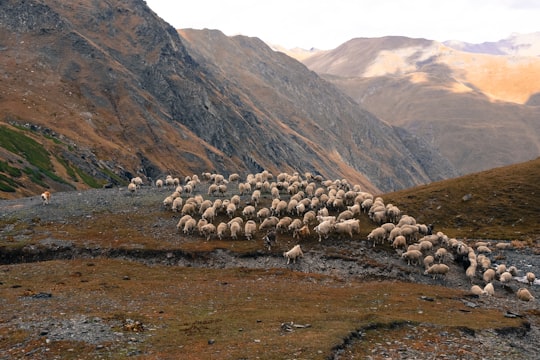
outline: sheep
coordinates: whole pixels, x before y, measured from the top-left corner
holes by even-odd
[[[505,264],[501,264],[497,266],[496,270],[496,274],[500,276],[502,274],[506,272],[507,272],[506,266]]]
[[[188,215],[193,215],[196,213],[196,209],[194,204],[192,203],[185,203],[182,208],[181,213],[183,215],[190,214]]]
[[[170,195],[164,199],[162,203],[165,208],[167,208],[171,207],[174,200],[174,197]]]
[[[526,275],[526,279],[529,285],[533,285],[535,281],[536,278],[534,273],[532,272],[527,272]]]
[[[477,263],[476,262],[472,262],[467,268],[466,271],[466,275],[470,280],[472,284],[472,282],[476,274],[477,267]]]
[[[319,242],[321,242],[323,236],[326,240],[327,239],[329,235],[333,230],[335,224],[331,221],[326,220],[314,227],[314,229],[317,233],[319,236]]]
[[[48,205],[50,201],[51,197],[51,193],[48,191],[44,191],[46,192],[41,193],[40,197],[42,201],[42,205]]]
[[[225,192],[226,193],[228,189],[226,184],[220,184],[218,187],[218,191],[221,196],[225,196]]]
[[[419,242],[420,250],[423,252],[431,251],[433,247],[433,244],[429,241],[424,240],[424,241]]]
[[[353,237],[353,231],[355,226],[353,223],[349,222],[338,222],[334,224],[334,231],[339,234],[350,235],[348,236],[352,239]]]
[[[393,242],[397,236],[402,236],[401,232],[401,228],[397,227],[395,227],[395,228],[391,230],[387,237],[388,241]],[[406,242],[406,238],[404,236],[405,240]]]
[[[480,286],[476,285],[472,285],[470,290],[472,294],[478,296],[487,294],[486,293]]]
[[[215,234],[216,234],[216,226],[211,223],[207,223],[200,228],[200,234],[206,237],[206,241],[209,241],[212,235]]]
[[[241,233],[242,229],[242,224],[237,222],[229,222],[228,225],[232,239],[236,240],[238,239],[238,235]]]
[[[443,277],[448,273],[449,269],[448,265],[442,264],[434,264],[426,270],[425,270],[424,274],[427,275],[429,274],[432,275],[434,280],[438,275],[442,275]]]
[[[255,207],[251,205],[246,205],[242,211],[242,215],[247,219],[252,219],[256,214],[256,209]]]
[[[155,183],[155,186],[159,189],[161,190],[163,187],[164,183],[162,179],[157,179]]]
[[[261,230],[270,229],[275,228],[280,219],[276,218],[278,217],[272,216],[265,219],[264,220],[261,224],[259,228]]]
[[[215,217],[215,208],[213,207],[208,207],[204,212],[201,217],[209,222],[213,222]]]
[[[275,230],[269,230],[263,239],[265,246],[267,247],[270,252],[271,249],[271,245],[277,243],[277,239]]]
[[[257,231],[257,224],[252,220],[248,220],[244,226],[244,234],[247,240],[252,240],[253,237],[255,232]]]
[[[232,202],[227,205],[226,212],[230,219],[232,219],[233,218],[236,211],[236,205]]]
[[[425,270],[426,270],[433,265],[434,261],[434,257],[431,255],[427,255],[423,260],[423,262]]]
[[[171,175],[167,175],[165,181],[165,187],[166,185],[169,189],[170,188],[174,186],[174,180]]]
[[[256,215],[259,220],[259,221],[261,224],[263,220],[271,216],[272,214],[270,209],[268,208],[264,207],[258,210],[256,214]]]
[[[137,177],[131,179],[130,183],[134,184],[135,185],[137,189],[141,187],[142,184],[143,186],[143,182],[142,178],[137,176]]]
[[[373,241],[373,246],[374,248],[378,240],[382,244],[386,236],[386,231],[383,227],[378,227],[374,229],[368,234],[367,239],[369,241]]]
[[[441,247],[442,248],[438,248],[434,255],[435,259],[437,259],[439,263],[443,263],[448,255],[449,255],[446,249]]]
[[[492,282],[495,278],[495,270],[493,269],[487,269],[483,274],[483,280],[487,283]]]
[[[260,199],[261,194],[260,190],[254,190],[251,196],[251,200],[255,207],[258,203]]]
[[[303,225],[302,221],[299,219],[293,219],[291,223],[288,227],[288,231],[294,233],[295,230],[300,229]]]
[[[291,217],[287,217],[287,216],[280,219],[276,226],[276,229],[279,230],[280,233],[284,233],[286,231],[293,221]]]
[[[197,225],[196,219],[190,218],[185,223],[183,230],[184,234],[189,235],[187,234],[192,234]]]
[[[190,219],[192,219],[192,216],[190,215],[185,215],[181,217],[177,224],[177,230],[179,231],[183,229],[184,229],[185,223]]]
[[[133,183],[129,183],[127,188],[130,193],[133,194],[134,194],[137,188],[137,186]],[[43,203],[45,204],[45,200]],[[42,198],[43,200],[43,197]]]
[[[503,285],[505,285],[511,281],[513,277],[511,273],[507,272],[505,272],[501,274],[500,273],[499,280]]]
[[[495,292],[494,291],[494,287],[492,283],[490,281],[489,283],[485,285],[484,289],[483,289],[485,294],[490,296],[494,296]]]
[[[305,225],[309,224],[316,220],[317,217],[315,212],[311,210],[311,211],[306,212],[303,217],[303,220],[302,220]]]
[[[208,188],[207,195],[212,196],[216,195],[215,194],[218,190],[218,185],[216,184],[210,184]]]
[[[524,288],[519,288],[516,293],[519,300],[526,301],[531,301],[535,299],[529,291],[528,289]]]
[[[481,245],[477,247],[476,250],[478,253],[489,254],[492,252],[488,247],[484,245]]]
[[[172,203],[171,209],[173,212],[177,212],[181,209],[183,205],[183,201],[181,197],[175,197]]]
[[[283,255],[287,260],[287,264],[291,263],[290,262],[290,260],[293,260],[293,263],[295,263],[297,258],[303,257],[303,252],[300,246],[301,245],[295,245],[293,248],[288,251],[283,253]]]
[[[338,214],[337,220],[338,222],[341,221],[345,220],[352,219],[354,218],[354,214],[352,211],[348,210],[345,210]]]
[[[224,236],[225,237],[228,226],[226,223],[222,222],[220,222],[217,227],[216,229],[216,233],[218,237],[219,240],[223,240]]]
[[[418,250],[409,250],[406,252],[404,252],[401,256],[402,259],[407,260],[408,265],[418,265],[420,264],[420,260],[422,257],[422,252]]]
[[[311,234],[309,229],[308,225],[305,225],[298,229],[295,229],[293,233],[293,238],[295,238],[299,239],[308,237]]]
[[[517,276],[518,274],[518,270],[515,266],[511,266],[508,268],[508,272],[510,272],[513,276]]]

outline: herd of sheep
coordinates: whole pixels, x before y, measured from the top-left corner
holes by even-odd
[[[385,204],[382,198],[361,190],[360,186],[351,184],[346,180],[324,180],[320,175],[279,173],[276,177],[267,171],[255,174],[250,174],[243,180],[237,173],[226,177],[220,174],[206,173],[185,177],[182,181],[169,175],[164,179],[158,179],[155,183],[156,189],[172,191],[164,199],[162,205],[171,211],[180,213],[180,219],[176,225],[177,231],[186,235],[200,235],[208,241],[212,239],[254,240],[258,234],[264,234],[260,238],[269,251],[277,240],[277,234],[289,234],[298,244],[283,254],[289,264],[304,256],[300,243],[313,235],[320,241],[330,238],[360,238],[360,217],[367,216],[374,227],[364,240],[372,247],[389,244],[409,267],[422,267],[425,275],[444,278],[451,269],[451,264],[460,264],[471,283],[470,291],[476,295],[494,295],[495,281],[504,287],[518,275],[519,270],[514,266],[507,264],[492,264],[492,252],[508,250],[512,245],[507,242],[479,242],[473,243],[449,237],[441,232],[434,233],[431,225],[418,223],[414,217],[402,213],[398,207],[392,204]],[[525,286],[517,290],[517,297],[525,302],[535,299]],[[133,194],[143,183],[142,178],[138,177],[131,180],[128,188]],[[535,275],[528,271],[524,276],[531,289],[535,282]],[[261,205],[269,202],[270,206]]]

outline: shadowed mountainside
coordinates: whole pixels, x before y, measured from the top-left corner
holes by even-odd
[[[72,2],[34,0],[22,2],[9,0],[0,16],[1,53],[0,110],[2,114],[2,167],[0,182],[3,198],[31,195],[45,188],[60,190],[122,184],[137,174],[149,180],[168,174],[187,176],[204,171],[250,173],[262,170],[309,171],[330,178],[346,178],[363,186],[368,190],[394,190],[449,177],[454,174],[452,167],[439,165],[445,161],[432,149],[418,161],[415,154],[430,147],[411,135],[382,122],[295,60],[273,51],[258,39],[242,37],[228,38],[219,32],[183,33],[189,40],[180,37],[175,30],[159,18],[141,0],[125,0],[111,4],[93,0],[81,0]],[[24,141],[20,144],[10,141],[14,136]],[[36,163],[36,153],[44,156]]]
[[[462,175],[531,159],[540,155],[540,124],[537,120],[540,115],[540,107],[535,106],[540,88],[540,60],[535,57],[496,56],[461,52],[433,41],[400,37],[385,37],[372,39],[360,38],[352,40],[331,51],[320,52],[304,60],[306,65],[333,83],[367,109],[383,120],[403,128],[423,139],[445,156]]]

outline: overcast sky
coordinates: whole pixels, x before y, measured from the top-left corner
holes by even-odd
[[[162,18],[176,28],[217,29],[230,36],[240,34],[259,38],[268,43],[281,45],[287,48],[300,47],[305,48],[332,49],[355,37],[378,37],[390,35],[397,35],[441,41],[458,40],[474,43],[504,39],[515,33],[526,34],[540,31],[540,0],[332,0],[191,0],[187,1],[171,0],[146,0],[147,5]]]

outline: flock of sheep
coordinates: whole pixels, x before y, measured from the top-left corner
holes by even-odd
[[[173,191],[163,201],[163,206],[181,215],[176,227],[178,232],[188,235],[198,234],[206,239],[254,240],[256,235],[262,233],[264,245],[270,250],[277,241],[277,234],[289,234],[297,243],[315,234],[319,241],[333,237],[360,238],[360,216],[367,216],[376,227],[369,232],[366,239],[371,246],[390,244],[408,266],[422,266],[425,275],[444,278],[450,270],[450,263],[460,263],[471,283],[471,292],[476,295],[494,295],[494,283],[498,281],[503,288],[518,275],[518,268],[505,264],[492,264],[491,252],[508,250],[512,245],[507,242],[500,242],[493,245],[489,242],[477,242],[473,244],[447,236],[441,232],[434,233],[431,225],[417,223],[414,217],[402,213],[398,207],[392,204],[385,204],[382,198],[361,190],[360,186],[351,184],[346,180],[324,180],[320,175],[279,173],[276,177],[267,171],[255,174],[250,174],[243,180],[237,173],[226,177],[220,174],[205,173],[184,178],[182,182],[170,175],[155,182],[157,188]],[[301,246],[298,244],[283,254],[289,264],[304,256]],[[524,301],[535,300],[530,291],[522,286],[517,292],[517,297]],[[138,177],[131,180],[128,189],[133,193],[143,184],[142,179]],[[531,271],[524,275],[530,287],[535,283],[535,276]],[[271,205],[267,207],[261,205],[262,198],[271,199]],[[218,218],[228,220],[218,222]]]

